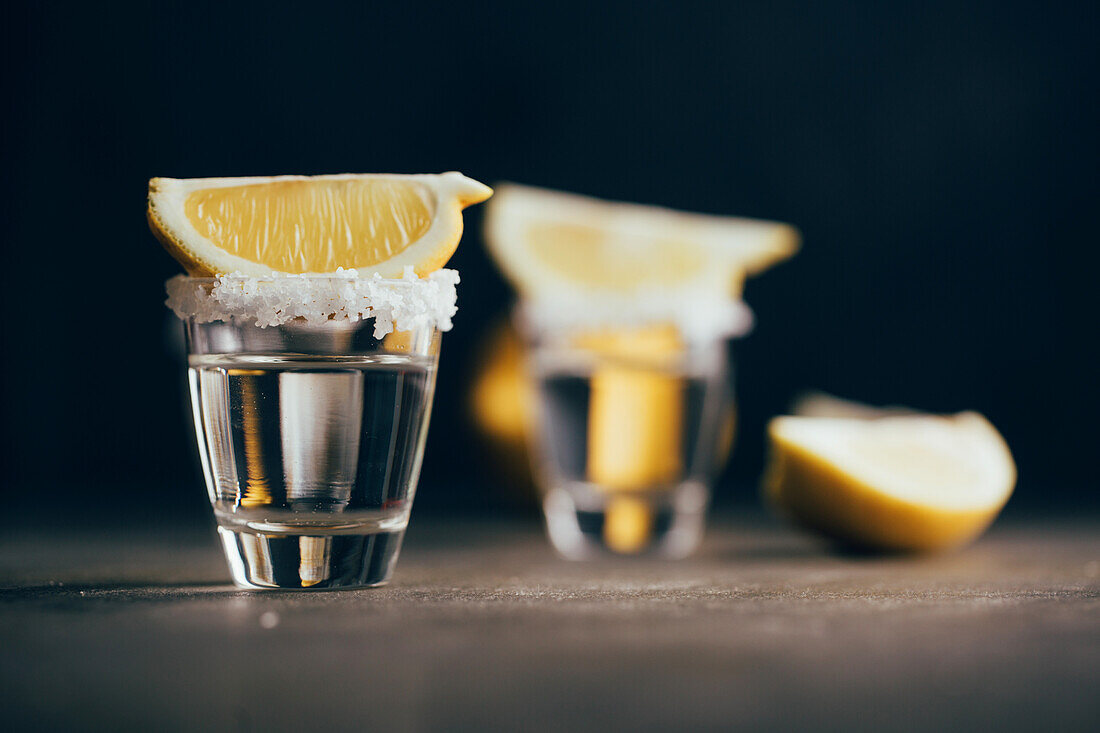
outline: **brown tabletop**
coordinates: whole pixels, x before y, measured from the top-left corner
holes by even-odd
[[[239,591],[228,585],[222,557],[209,527],[164,527],[139,533],[119,527],[0,535],[0,698],[4,717],[14,729],[279,730],[542,730],[659,729],[1086,730],[1100,719],[1100,523],[1081,519],[1001,523],[976,545],[959,553],[927,558],[843,556],[766,520],[718,523],[695,559],[675,563],[651,560],[572,563],[555,558],[536,525],[522,522],[479,523],[414,519],[393,584],[383,589],[311,593]]]

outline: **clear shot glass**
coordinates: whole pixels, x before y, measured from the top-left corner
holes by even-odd
[[[408,522],[420,470],[432,401],[441,335],[436,323],[422,317],[413,328],[378,335],[376,317],[312,321],[300,318],[262,327],[251,317],[210,318],[209,313],[184,317],[191,398],[199,453],[211,503],[234,583],[245,588],[315,589],[369,587],[387,583],[393,572]],[[205,281],[178,277],[177,288],[202,288]]]
[[[528,337],[528,365],[536,387],[537,423],[533,456],[549,537],[556,550],[570,559],[585,559],[604,554],[655,554],[676,558],[690,554],[700,542],[723,433],[732,429],[733,407],[727,340],[721,337],[686,343],[668,328],[620,329],[578,337],[576,330],[549,331],[529,328],[521,312],[519,320]]]

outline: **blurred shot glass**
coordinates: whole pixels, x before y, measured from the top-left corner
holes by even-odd
[[[552,544],[565,558],[584,559],[604,554],[655,554],[678,559],[692,553],[702,538],[711,485],[733,435],[733,404],[726,333],[712,333],[706,338],[687,339],[673,324],[659,324],[590,329],[533,327],[521,309],[518,320],[528,339],[528,365],[536,387],[537,426],[534,432],[534,473],[542,494],[546,524]]]

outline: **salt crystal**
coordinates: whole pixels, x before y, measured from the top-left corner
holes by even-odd
[[[332,275],[272,275],[261,278],[246,276],[238,272],[213,278],[192,278],[181,275],[168,280],[166,305],[182,319],[192,319],[198,323],[238,320],[252,321],[259,327],[278,326],[299,318],[311,325],[319,325],[335,320],[375,319],[374,336],[380,338],[395,330],[407,331],[428,325],[443,331],[450,331],[455,313],[459,275],[456,270],[442,269],[420,279],[409,265],[400,279],[385,279],[378,275],[361,277],[356,270],[340,268]]]

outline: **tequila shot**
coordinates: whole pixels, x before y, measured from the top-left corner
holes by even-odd
[[[536,388],[537,418],[534,446],[535,475],[543,494],[543,507],[549,536],[556,549],[567,558],[585,559],[609,552],[617,554],[655,554],[676,558],[690,554],[701,541],[713,478],[724,459],[733,426],[733,398],[727,340],[718,337],[687,341],[676,328],[668,324],[597,329],[536,330],[528,349],[528,365]]]
[[[212,279],[177,278],[169,282],[170,304],[183,319],[188,343],[188,369],[196,437],[208,493],[234,582],[245,588],[345,588],[378,586],[391,578],[407,525],[421,466],[434,389],[441,334],[454,310],[454,274],[444,270],[427,279],[283,278],[268,281],[231,277]]]

